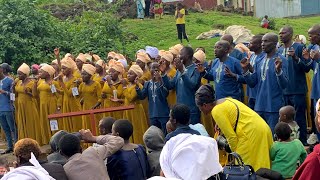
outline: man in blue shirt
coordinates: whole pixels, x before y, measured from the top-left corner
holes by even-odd
[[[190,117],[190,111],[189,107],[183,104],[178,104],[174,105],[170,113],[170,115],[169,122],[173,131],[166,135],[165,140],[167,141],[171,138],[179,134],[186,133],[200,135],[200,134],[198,131],[194,130],[189,127]]]
[[[191,121],[191,124],[195,124],[200,123],[200,112],[198,108],[195,103],[195,93],[201,85],[201,80],[200,73],[197,71],[196,66],[193,62],[193,49],[189,47],[184,47],[180,53],[180,57],[176,58],[174,61],[177,70],[176,74],[174,78],[170,80],[166,74],[162,77],[164,85],[170,90],[174,89],[176,90],[177,102],[179,104],[183,104],[187,105],[190,109],[191,113],[190,117]],[[165,68],[161,68],[162,73],[165,73]]]
[[[13,143],[16,142],[17,138],[17,133],[14,120],[14,109],[12,103],[10,99],[10,93],[12,93],[13,80],[7,76],[3,74],[6,73],[6,69],[4,65],[2,63],[0,66],[0,122],[1,126],[5,133],[6,137],[7,145],[7,150],[3,153],[9,153],[13,151]]]
[[[202,65],[198,65],[198,70],[204,78],[210,81],[214,81],[215,88],[216,94],[216,99],[219,99],[227,97],[231,97],[238,100],[241,100],[242,94],[240,88],[245,81],[242,75],[242,71],[240,61],[232,57],[228,56],[228,51],[229,53],[230,45],[228,41],[220,40],[215,44],[214,51],[216,59],[213,62],[209,71],[206,71]]]
[[[255,35],[250,41],[249,47],[250,51],[254,52],[251,56],[249,60],[250,60],[250,67],[249,69],[252,74],[254,71],[253,67],[255,66],[253,65],[260,63],[261,59],[262,61],[266,55],[263,51],[262,53],[262,46],[261,48],[262,39],[263,35]],[[257,87],[258,86],[256,86],[252,88],[248,86],[247,87],[247,95],[249,99],[248,100],[248,106],[252,109],[254,109],[256,99]]]
[[[252,74],[249,70],[250,61],[245,59],[241,60],[241,65],[243,69],[243,76],[249,87],[253,87],[257,86],[257,90],[255,107],[254,109],[261,117],[265,119],[268,124],[273,132],[275,127],[279,120],[279,110],[284,104],[284,97],[283,92],[286,88],[288,83],[287,74],[287,60],[282,55],[277,53],[276,47],[278,40],[278,36],[273,33],[268,33],[262,37],[262,50],[267,54],[260,63],[254,65],[254,70]]]
[[[283,44],[278,50],[278,53],[283,55],[287,60],[288,64],[287,68],[288,78],[288,85],[284,92],[285,104],[288,105],[294,106],[296,113],[295,119],[298,124],[300,128],[300,140],[303,144],[307,144],[307,135],[306,112],[306,96],[307,90],[306,73],[309,72],[312,66],[312,62],[310,58],[309,59],[309,54],[307,50],[303,45],[299,43],[293,42],[292,37],[293,39],[293,30],[291,26],[286,26],[281,29],[279,33],[280,39]]]

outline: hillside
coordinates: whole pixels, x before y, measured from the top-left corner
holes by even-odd
[[[191,42],[192,47],[197,47],[202,46],[206,48],[208,58],[213,58],[213,44],[220,38],[215,38],[207,40],[196,40],[195,38],[201,33],[211,30],[214,25],[221,24],[227,27],[231,25],[241,25],[245,26],[252,31],[253,34],[265,33],[272,30],[267,30],[259,27],[260,19],[248,16],[241,16],[237,14],[224,13],[212,11],[208,11],[203,13],[191,13],[186,16],[186,30]],[[162,19],[148,19],[142,20],[130,19],[126,19],[121,22],[123,29],[131,32],[137,36],[139,41],[137,49],[147,45],[155,46],[161,49],[167,49],[171,46],[179,42],[176,36],[176,29],[173,15],[167,15]],[[301,18],[292,18],[274,19],[276,24],[276,30],[273,30],[276,34],[283,25],[292,25],[296,34],[300,34],[307,35],[307,30],[314,24],[319,23],[319,17],[303,17]]]

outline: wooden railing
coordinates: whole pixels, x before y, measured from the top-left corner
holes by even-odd
[[[95,114],[109,112],[119,111],[128,110],[134,109],[134,105],[130,105],[126,106],[112,107],[108,108],[98,109],[85,110],[81,111],[64,113],[52,114],[48,115],[48,119],[57,119],[67,117],[79,116],[86,115],[90,115],[90,119],[92,130],[91,130],[94,136],[95,135],[97,134],[95,126],[96,126],[95,121],[94,113]]]

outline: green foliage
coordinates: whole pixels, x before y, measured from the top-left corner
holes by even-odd
[[[78,16],[74,19],[68,19],[65,21],[61,21],[55,18],[46,12],[39,10],[31,1],[25,0],[0,0],[0,42],[2,42],[0,49],[0,60],[1,60],[13,65],[15,68],[24,62],[29,64],[36,63],[50,62],[53,58],[53,49],[60,46],[61,56],[65,53],[70,52],[76,55],[81,52],[85,53],[91,51],[99,55],[103,58],[108,51],[113,50],[124,52],[126,51],[126,44],[134,43],[137,37],[129,33],[124,33],[120,26],[120,20],[110,13],[89,11],[82,14],[82,16]]]
[[[36,9],[32,2],[24,0],[0,0],[0,29],[0,40],[1,44],[0,49],[0,59],[4,60],[9,63],[15,66],[24,62],[34,63],[44,59],[46,59],[48,51],[53,46],[56,41],[54,38],[55,36],[56,30],[54,26],[50,20],[50,15],[40,11],[41,10]]]

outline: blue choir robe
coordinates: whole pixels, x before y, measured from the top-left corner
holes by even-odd
[[[285,104],[284,99],[284,95],[283,93],[286,88],[288,83],[287,72],[287,68],[288,64],[286,58],[280,54],[276,53],[273,57],[269,58],[265,55],[264,59],[254,65],[254,72],[252,73],[248,72],[244,72],[243,76],[249,87],[253,87],[257,86],[256,101],[254,111],[258,112],[278,113],[280,108]],[[279,56],[282,61],[282,71],[278,74],[276,74],[275,67],[275,59]]]
[[[316,59],[312,61],[312,67],[311,67],[314,73],[312,80],[312,86],[311,95],[311,99],[315,99],[316,102],[320,97],[320,73],[319,71],[320,59]],[[309,45],[308,49],[309,51],[313,50],[316,51],[320,51],[320,49],[319,45]]]
[[[300,94],[304,95],[307,93],[308,87],[307,89],[306,75],[305,73],[309,72],[312,66],[312,62],[311,59],[304,59],[302,54],[304,47],[305,46],[299,43],[293,43],[291,47],[287,48],[285,48],[282,46],[278,49],[278,53],[283,55],[283,56],[287,58],[288,65],[287,67],[288,83],[287,87],[284,91],[284,95],[295,95]],[[292,57],[287,55],[288,50],[292,48],[294,48],[295,52],[295,55],[299,58],[298,62],[293,59]]]
[[[191,122],[192,124],[196,124],[200,122],[200,112],[195,102],[195,94],[201,84],[201,78],[200,74],[196,68],[196,66],[194,63],[185,68],[185,70],[181,75],[181,71],[177,71],[175,77],[170,80],[166,74],[162,77],[164,85],[170,90],[175,89],[176,91],[177,100],[177,104],[183,104],[187,105],[190,109],[191,113]]]
[[[142,100],[148,97],[149,118],[164,118],[169,117],[169,106],[167,101],[167,97],[169,94],[168,90],[162,83],[150,81],[145,82],[143,89],[137,88],[136,91],[139,99]]]
[[[254,53],[251,55],[250,59],[250,63],[253,68],[255,64],[260,63],[260,61],[262,61],[266,55],[266,53],[262,52],[261,53],[257,55]],[[257,90],[257,86],[255,86],[252,88],[249,86],[247,86],[247,95],[249,98],[256,99]]]
[[[228,54],[230,55],[229,56],[233,57],[241,61],[242,59],[247,57],[247,54],[242,52],[238,49],[234,48],[232,52]]]
[[[240,88],[242,83],[246,83],[242,75],[242,69],[240,63],[240,61],[232,57],[228,56],[228,58],[225,62],[221,62],[218,58],[214,60],[213,61],[210,71],[204,74],[204,78],[210,81],[214,81],[216,97],[216,99],[221,99],[227,97],[231,97],[235,99],[240,100],[242,95],[241,90]],[[225,75],[225,67],[228,67],[231,71],[237,75],[237,78],[233,78],[228,76],[229,75]]]

